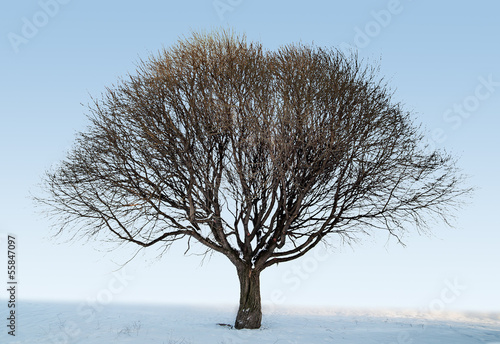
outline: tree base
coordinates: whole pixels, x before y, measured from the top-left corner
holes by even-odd
[[[262,315],[260,289],[260,272],[249,269],[239,269],[238,274],[240,281],[240,303],[234,328],[239,329],[258,329],[261,327]]]
[[[258,310],[242,309],[244,310],[239,311],[236,320],[234,327],[236,329],[259,329],[261,326],[262,317],[262,313],[260,309]]]

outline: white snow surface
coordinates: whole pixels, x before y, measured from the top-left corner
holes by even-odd
[[[200,307],[188,306],[107,304],[109,305],[29,302],[25,301],[16,305],[16,336],[7,335],[5,311],[1,311],[3,321],[0,337],[0,343],[19,344],[67,344],[71,343],[100,344],[108,343],[161,344],[235,344],[254,343],[258,344],[311,343],[365,344],[374,343],[397,344],[426,344],[439,343],[468,344],[475,343],[500,344],[500,314],[468,314],[464,313],[426,314],[410,311],[318,309],[298,309],[285,308],[264,312],[262,328],[258,330],[235,330],[217,323],[233,324],[236,312],[235,307]]]

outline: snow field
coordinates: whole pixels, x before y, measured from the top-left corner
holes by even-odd
[[[377,310],[366,311],[323,309],[280,309],[270,314],[264,311],[263,326],[258,330],[235,330],[217,323],[233,324],[237,308],[225,307],[168,306],[112,304],[100,307],[93,307],[88,304],[64,303],[20,302],[18,308],[18,324],[15,337],[9,336],[4,328],[0,334],[0,343],[19,344],[71,344],[75,343],[96,344],[118,343],[149,344],[240,344],[253,343],[272,344],[333,343],[368,344],[372,343],[397,344],[425,344],[442,343],[465,344],[500,344],[500,314],[420,314],[416,312]]]

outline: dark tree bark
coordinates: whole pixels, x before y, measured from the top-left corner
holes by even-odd
[[[260,293],[260,272],[248,267],[243,267],[238,269],[238,274],[240,285],[240,296],[239,307],[236,319],[235,326],[236,329],[256,329],[260,328],[262,319],[261,294]]]
[[[192,240],[205,245],[207,250],[222,253],[236,266],[241,286],[240,304],[235,328],[259,328],[262,319],[259,276],[266,267],[301,257],[330,237],[337,236],[348,242],[370,232],[383,230],[399,241],[408,229],[426,230],[428,222],[436,218],[448,221],[451,212],[471,190],[462,186],[463,178],[450,155],[426,146],[424,136],[409,113],[391,99],[392,93],[376,76],[376,67],[365,66],[355,55],[345,55],[338,51],[302,45],[290,45],[268,52],[258,43],[249,43],[243,38],[225,32],[211,35],[197,34],[139,64],[137,71],[109,89],[89,107],[90,128],[78,135],[75,147],[58,167],[46,174],[45,183],[49,196],[38,198],[56,218],[60,234],[70,227],[84,237],[98,236],[147,247],[155,245],[167,249],[174,242],[185,239],[190,250]]]

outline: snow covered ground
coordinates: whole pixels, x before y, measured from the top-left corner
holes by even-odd
[[[414,344],[451,343],[455,344],[488,343],[500,343],[500,314],[421,314],[409,312],[383,311],[364,311],[321,309],[282,309],[264,313],[263,325],[260,330],[245,330],[239,331],[216,324],[221,323],[233,324],[236,310],[230,307],[208,308],[183,306],[109,305],[88,304],[20,302],[17,306],[16,337],[8,335],[6,325],[1,325],[0,343],[19,344],[65,344],[74,343],[97,344],[111,343],[158,344],[195,344],[292,343],[357,343]],[[1,318],[5,319],[6,311],[1,311]]]

